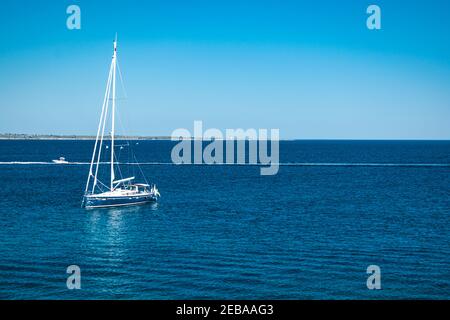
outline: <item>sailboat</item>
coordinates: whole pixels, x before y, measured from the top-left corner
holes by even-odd
[[[100,118],[89,171],[82,203],[82,207],[87,208],[95,208],[125,206],[143,204],[157,201],[160,194],[155,184],[149,185],[144,177],[145,183],[136,183],[134,176],[116,180],[116,167],[120,165],[115,159],[115,130],[116,96],[116,78],[117,56],[117,35],[113,44],[113,54],[103,101],[102,109]],[[105,132],[106,121],[109,111],[111,114],[111,130],[110,147],[106,146],[110,153],[110,165],[109,183],[104,183],[98,178],[101,155]],[[122,174],[120,168],[117,168],[117,172]]]

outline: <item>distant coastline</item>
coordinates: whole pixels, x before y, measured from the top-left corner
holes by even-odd
[[[95,140],[97,136],[85,135],[65,135],[43,134],[20,134],[4,133],[0,133],[0,140]],[[114,137],[118,140],[171,140],[171,136],[119,136]],[[105,136],[104,140],[109,140],[110,138],[109,136]]]
[[[0,140],[95,140],[97,136],[87,135],[73,135],[51,134],[28,134],[6,133],[0,133]],[[311,138],[303,139],[293,138],[295,139],[280,139],[280,141],[297,141],[301,140],[306,141],[441,141],[448,142],[450,139],[422,139],[418,138],[414,139],[358,139],[340,138],[332,139],[334,138],[324,139],[326,138],[312,139]],[[117,135],[114,137],[118,140],[180,140],[180,137],[162,136],[129,136]],[[110,140],[110,136],[105,135],[103,140]],[[190,137],[192,138],[183,138],[185,139],[198,140],[198,138]],[[217,140],[223,140],[222,138]]]

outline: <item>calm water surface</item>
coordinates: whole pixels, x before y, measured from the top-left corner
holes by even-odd
[[[2,184],[2,205],[0,209],[0,299],[198,299],[323,299],[450,298],[450,142],[403,141],[287,141],[280,144],[280,162],[284,163],[276,176],[260,176],[258,166],[169,166],[172,141],[142,141],[134,148],[140,161],[154,163],[142,165],[142,169],[151,182],[156,182],[162,195],[159,204],[116,209],[86,210],[79,208],[89,166],[83,163],[90,160],[93,141],[0,141],[0,180]],[[73,264],[81,266],[82,290],[66,289],[66,267]],[[382,290],[368,290],[366,268],[372,264],[380,265],[382,273]],[[54,165],[45,163],[60,156],[80,164]]]

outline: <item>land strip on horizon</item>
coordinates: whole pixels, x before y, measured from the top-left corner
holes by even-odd
[[[0,140],[95,140],[97,136],[87,135],[68,135],[46,134],[20,134],[4,133],[0,135]],[[119,136],[115,136],[115,139],[120,140],[171,140],[171,136],[123,136],[117,135]],[[105,136],[104,139],[109,140],[111,136]]]

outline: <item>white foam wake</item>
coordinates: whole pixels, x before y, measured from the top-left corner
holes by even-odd
[[[272,165],[287,166],[319,166],[342,167],[354,167],[358,166],[363,167],[450,167],[450,163],[354,163],[350,162],[346,163],[313,163],[291,162],[287,162],[283,163],[272,163]],[[66,164],[59,164],[51,162],[36,161],[38,162],[30,161],[10,161],[8,162],[0,162],[0,165],[54,165],[58,166],[77,165],[89,165],[89,162],[70,162]],[[131,162],[122,162],[118,164],[131,165],[177,165],[171,162],[145,162],[141,163]],[[247,163],[243,164],[235,163],[231,164],[227,163],[212,164],[218,166],[262,166],[269,165],[260,163],[254,164]],[[189,163],[181,165],[212,165],[210,164],[202,164]],[[102,162],[99,164],[108,164],[111,162]]]

